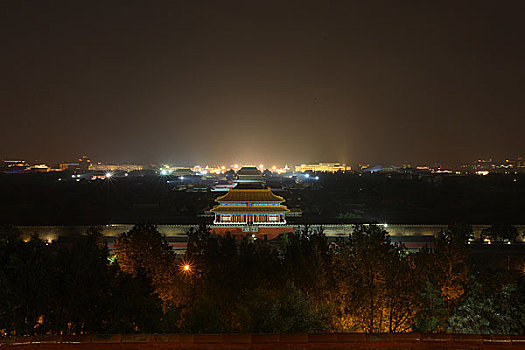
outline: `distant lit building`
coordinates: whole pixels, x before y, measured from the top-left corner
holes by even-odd
[[[351,167],[344,164],[338,163],[320,163],[316,164],[304,164],[295,167],[295,172],[308,172],[306,171],[315,172],[332,172],[330,173],[340,172],[351,171]]]
[[[227,170],[225,166],[210,167],[206,165],[207,166],[201,166],[197,165],[190,169],[198,175],[208,175],[212,174],[217,175],[224,174]]]
[[[482,159],[478,159],[473,166],[474,172],[477,174],[486,175],[490,173],[497,173],[510,174],[518,172],[525,172],[525,163],[521,157],[519,157],[515,160],[511,159],[505,159],[502,161],[494,161],[491,159],[486,160]]]
[[[235,183],[231,182],[233,181],[222,180],[215,184],[211,189],[212,192],[226,192],[228,191],[235,186]]]
[[[516,171],[521,173],[525,172],[525,161],[522,157],[518,157],[516,163],[516,168],[515,166]]]
[[[214,207],[210,210],[214,215],[214,221],[211,227],[212,231],[218,234],[225,234],[228,232],[233,235],[251,235],[257,238],[263,238],[273,239],[284,233],[293,232],[293,227],[286,224],[285,214],[290,211],[283,203],[285,199],[274,194],[269,187],[266,187],[264,179],[259,171],[254,167],[243,167],[238,171],[235,182],[236,186],[232,188],[224,195],[217,198],[216,200],[219,204]]]
[[[46,173],[52,170],[51,169],[51,168],[44,164],[38,164],[30,167],[30,171],[33,172],[42,173]]]
[[[143,165],[133,164],[109,164],[99,163],[93,164],[93,163],[89,166],[89,170],[96,171],[124,171],[128,172],[133,171],[137,171],[144,170],[144,166]]]
[[[0,162],[0,171],[4,172],[5,173],[19,173],[27,171],[29,168],[29,166],[26,161],[22,160],[3,160],[1,161]]]
[[[185,176],[196,175],[196,174],[191,168],[178,166],[170,166],[166,164],[159,169],[159,173],[162,175]]]
[[[75,162],[67,162],[61,163],[59,167],[61,171],[84,172],[88,171],[91,164],[91,160],[86,157],[88,156],[82,156]]]
[[[369,166],[365,168],[362,168],[362,172],[377,173],[377,172],[386,173],[391,173],[399,171],[403,168],[393,165],[372,165],[374,166]]]

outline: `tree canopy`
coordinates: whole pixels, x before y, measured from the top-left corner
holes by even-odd
[[[22,240],[26,235],[13,227],[0,227],[0,335],[71,334],[146,332],[187,332],[204,333],[253,332],[257,333],[290,332],[362,332],[366,333],[447,332],[523,334],[524,330],[525,278],[519,261],[505,257],[505,264],[501,264],[497,255],[485,255],[494,261],[490,270],[485,268],[482,259],[471,259],[471,227],[467,225],[452,225],[437,235],[433,246],[411,253],[401,245],[392,243],[385,227],[377,225],[358,225],[345,237],[330,242],[321,229],[306,227],[271,241],[229,235],[217,236],[204,225],[189,232],[186,253],[177,255],[154,225],[139,224],[117,236],[111,257],[104,239],[96,227],[77,237],[62,237],[52,242],[43,241],[37,237]],[[497,248],[513,248],[507,245],[491,245]]]

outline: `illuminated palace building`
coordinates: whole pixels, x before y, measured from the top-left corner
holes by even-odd
[[[213,207],[211,211],[214,215],[214,223],[211,227],[212,231],[218,234],[224,234],[228,232],[234,235],[243,235],[250,234],[254,237],[272,239],[283,233],[292,232],[293,230],[292,226],[287,225],[285,215],[289,211],[286,206],[282,204],[285,201],[283,197],[278,196],[273,193],[270,188],[266,186],[265,181],[260,171],[253,167],[243,167],[237,172],[235,183],[235,187],[231,188],[228,193],[215,199],[219,204]]]

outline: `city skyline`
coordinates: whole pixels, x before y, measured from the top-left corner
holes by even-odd
[[[197,160],[193,163],[174,160],[174,161],[142,162],[124,161],[114,159],[106,161],[99,159],[92,159],[88,156],[84,155],[77,155],[68,159],[52,160],[9,157],[0,157],[0,162],[26,162],[31,165],[42,164],[55,165],[85,161],[93,165],[102,165],[106,164],[123,165],[130,165],[134,164],[148,167],[161,167],[165,166],[176,167],[226,167],[226,169],[239,169],[244,166],[252,166],[261,169],[283,168],[288,167],[315,165],[325,164],[330,165],[337,165],[352,167],[379,165],[390,166],[388,165],[409,166],[447,166],[451,167],[460,166],[471,165],[479,163],[492,163],[496,164],[501,163],[524,163],[523,156],[496,158],[492,157],[469,159],[463,162],[439,161],[429,159],[418,162],[412,162],[408,161],[400,162],[385,162],[381,163],[368,161],[356,162],[342,162],[331,159],[326,159],[319,161],[307,162],[303,160],[297,160],[285,163],[277,161],[271,161],[263,163],[259,160],[245,160],[235,159],[234,161],[228,162],[213,160],[206,162]]]

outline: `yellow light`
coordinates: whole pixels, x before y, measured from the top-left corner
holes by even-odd
[[[185,274],[193,274],[193,269],[192,264],[188,261],[182,261],[180,265],[180,271]]]

